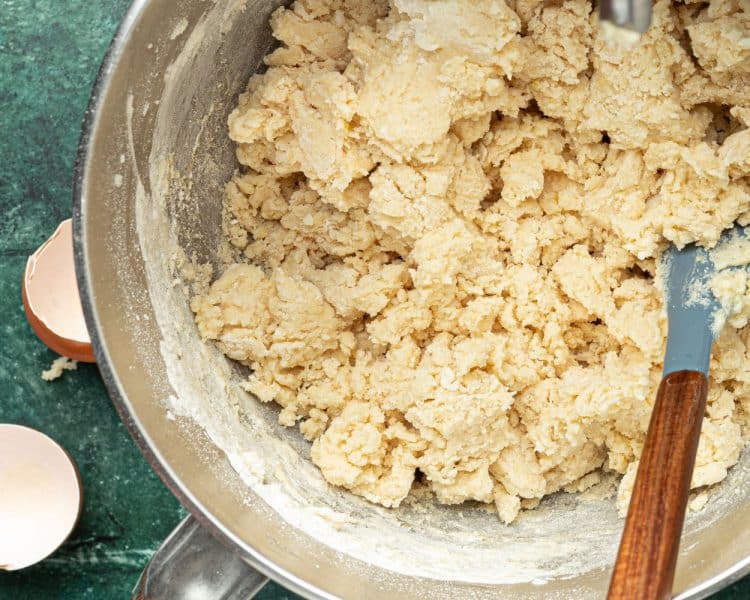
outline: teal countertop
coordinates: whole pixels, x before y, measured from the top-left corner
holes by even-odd
[[[16,573],[0,573],[0,600],[98,599],[127,599],[151,553],[186,513],[146,463],[117,416],[94,365],[81,365],[50,384],[39,377],[55,357],[31,332],[23,313],[19,286],[27,257],[49,236],[60,221],[71,216],[71,182],[80,126],[91,88],[104,52],[129,4],[128,0],[0,0],[0,216],[0,329],[3,339],[0,350],[0,423],[26,424],[48,434],[68,450],[80,468],[84,489],[84,507],[80,523],[71,539],[57,552],[38,565]],[[265,600],[297,597],[278,586],[270,585],[258,596]]]
[[[52,383],[44,382],[39,375],[56,357],[35,338],[24,317],[19,286],[26,259],[71,211],[71,179],[81,120],[100,61],[129,2],[124,0],[0,0],[0,227],[0,308],[3,343],[0,347],[0,422],[24,424],[45,432],[69,450],[80,468],[84,487],[84,508],[80,524],[71,539],[57,552],[38,565],[16,573],[0,573],[0,600],[92,599],[101,600],[127,598],[150,554],[186,513],[145,462],[116,415],[94,365],[82,365]],[[723,600],[750,598],[750,577],[714,597]],[[272,583],[257,596],[263,600],[297,597]]]

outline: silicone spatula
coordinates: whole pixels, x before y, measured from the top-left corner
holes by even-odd
[[[671,597],[680,540],[707,396],[707,381],[712,344],[723,321],[721,316],[724,309],[711,292],[711,281],[725,261],[717,260],[722,249],[731,249],[729,242],[746,242],[748,255],[746,260],[750,259],[750,243],[743,228],[737,227],[724,233],[717,248],[710,251],[692,244],[680,249],[672,247],[662,255],[668,324],[668,333],[663,373],[642,452],[624,529],[609,589],[609,600],[651,600]],[[740,264],[730,262],[730,268],[740,268]]]

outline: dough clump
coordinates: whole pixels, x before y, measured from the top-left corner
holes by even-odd
[[[417,481],[444,504],[472,500],[493,505],[505,523],[556,491],[581,492],[609,473],[621,474],[619,505],[627,503],[659,379],[667,324],[656,275],[659,255],[668,244],[713,244],[733,221],[750,222],[750,53],[747,4],[738,0],[713,0],[710,4],[655,1],[652,27],[632,49],[608,46],[599,33],[592,5],[587,0],[300,0],[275,12],[271,24],[280,46],[266,57],[267,71],[253,76],[228,122],[242,168],[226,187],[225,224],[231,263],[208,290],[191,301],[200,333],[229,357],[252,368],[245,388],[262,401],[281,404],[280,423],[298,427],[312,443],[312,459],[328,481],[390,508],[400,505]],[[750,405],[749,330],[745,316],[723,330],[714,348],[708,403],[692,486],[696,488],[718,483],[736,462],[748,431]]]
[[[58,356],[52,363],[49,369],[43,370],[40,377],[45,381],[50,382],[59,379],[66,370],[77,370],[78,362],[63,356]]]

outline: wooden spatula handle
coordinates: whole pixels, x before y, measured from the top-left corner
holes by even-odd
[[[694,371],[678,371],[665,376],[660,385],[642,453],[623,534],[609,589],[608,600],[653,600],[670,598],[681,534],[707,395],[707,379],[702,373]]]

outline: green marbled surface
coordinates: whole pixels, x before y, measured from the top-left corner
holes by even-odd
[[[186,513],[148,466],[117,416],[94,366],[84,365],[49,384],[39,377],[56,356],[36,339],[24,318],[19,287],[27,256],[41,244],[61,220],[70,217],[72,171],[82,119],[92,85],[105,50],[129,4],[128,0],[0,0],[0,227],[0,333],[0,422],[29,425],[46,433],[70,451],[81,472],[84,488],[84,508],[80,524],[71,539],[56,553],[38,565],[17,573],[0,573],[0,600],[90,599],[101,600],[127,598],[150,554]],[[260,595],[267,600],[296,597],[276,585],[269,585]]]
[[[56,357],[35,338],[24,317],[18,288],[26,258],[71,212],[71,176],[82,117],[100,61],[129,2],[125,0],[0,0],[0,227],[0,329],[3,339],[0,349],[0,422],[24,424],[45,432],[69,450],[79,466],[83,478],[85,503],[80,524],[71,539],[55,555],[38,565],[17,573],[0,573],[0,600],[90,599],[126,599],[150,554],[186,513],[147,465],[116,415],[94,366],[83,365],[52,383],[41,381],[40,374]],[[750,578],[715,596],[722,600],[750,598]],[[272,583],[258,597],[265,600],[297,597]]]

